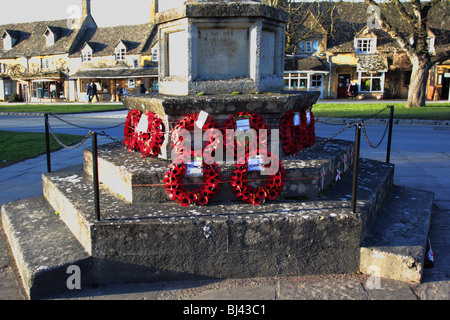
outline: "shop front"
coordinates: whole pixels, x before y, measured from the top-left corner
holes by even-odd
[[[64,88],[65,80],[59,79],[36,79],[31,81],[30,94],[30,98],[31,102],[50,101],[50,102],[55,101],[62,101],[66,99],[65,90]]]
[[[109,102],[120,101],[123,95],[139,94],[139,86],[142,82],[149,93],[154,90],[158,82],[157,71],[150,69],[142,69],[138,70],[134,69],[117,70],[111,69],[113,70],[90,70],[80,71],[69,79],[75,82],[76,90],[76,94],[72,100],[85,102],[89,102],[88,89],[88,85],[96,85],[98,100],[95,96],[91,102]]]

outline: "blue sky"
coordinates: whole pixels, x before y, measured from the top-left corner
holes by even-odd
[[[69,18],[76,14],[77,10],[81,10],[81,0],[10,0],[6,1],[2,0],[2,11],[0,15],[0,25],[19,22],[24,22],[54,20]],[[91,0],[92,14],[99,27],[119,25],[129,25],[145,23],[149,21],[150,11],[150,0]]]

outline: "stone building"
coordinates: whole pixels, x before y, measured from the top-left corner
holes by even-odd
[[[155,40],[156,28],[149,24],[98,28],[88,29],[80,41],[74,53],[69,56],[69,64],[72,70],[78,70],[69,76],[71,95],[76,100],[87,101],[86,90],[88,83],[94,83],[97,87],[100,101],[117,101],[124,87],[128,94],[138,93],[138,88],[141,82],[150,91],[154,90],[158,77],[158,58]]]
[[[158,89],[158,62],[160,54],[164,58],[164,52],[158,52],[158,31],[154,23],[155,13],[184,2],[180,0],[176,2],[148,0],[152,3],[148,24],[99,28],[91,14],[90,0],[82,0],[82,18],[73,21],[63,20],[0,25],[0,101],[6,101],[12,97],[27,101],[87,101],[86,92],[87,83],[96,83],[101,101],[117,101],[123,87],[129,94],[136,93],[141,81],[149,91]],[[294,21],[292,30],[287,29],[284,75],[284,89],[289,90],[311,90],[320,91],[320,98],[347,98],[347,88],[352,81],[356,84],[360,98],[406,98],[411,74],[411,65],[406,55],[394,39],[380,29],[371,27],[367,3],[361,2],[340,2],[320,1],[297,3],[303,9],[290,18]],[[450,75],[450,59],[435,64],[430,71],[427,99],[449,99]],[[429,32],[430,54],[435,55],[450,49],[450,23],[448,14],[441,18],[433,18]],[[406,28],[398,18],[399,30]],[[275,49],[268,46],[265,50],[269,52]],[[163,62],[162,68],[168,68]]]
[[[372,24],[369,6],[363,2],[315,2],[306,4],[302,3],[302,10],[291,17],[294,21],[295,27],[293,32],[290,36],[292,45],[287,51],[285,70],[285,89],[298,90],[320,90],[322,98],[348,98],[347,89],[351,82],[357,83],[359,98],[406,98],[411,72],[411,65],[407,56],[392,37]],[[434,65],[430,75],[428,94],[430,99],[448,98],[448,84],[450,80],[444,77],[449,72],[450,59]],[[434,55],[449,48],[450,21],[434,18],[428,36],[430,47],[430,53]],[[394,20],[398,29],[407,32],[408,26],[398,18]],[[389,13],[394,18],[399,15],[393,10]]]
[[[151,91],[157,77],[157,52],[153,50],[152,38],[156,34],[152,24],[99,28],[91,14],[91,0],[82,0],[82,16],[78,19],[72,19],[0,25],[0,101],[6,101],[13,98],[23,101],[36,102],[51,101],[86,101],[86,84],[91,81],[97,84],[100,101],[118,101],[117,89],[126,88],[129,93],[136,93],[141,82]]]

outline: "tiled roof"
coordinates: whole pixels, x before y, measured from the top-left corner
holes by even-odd
[[[152,76],[150,75],[157,76],[158,74],[158,68],[112,68],[104,69],[98,68],[100,69],[84,70],[80,70],[70,78],[76,79],[79,78],[128,78],[133,77]]]
[[[57,20],[53,21],[43,21],[24,23],[20,23],[4,25],[0,25],[0,35],[7,31],[14,37],[16,38],[16,44],[9,50],[4,50],[3,41],[0,41],[0,59],[13,58],[25,56],[54,55],[55,54],[68,53],[76,37],[78,30],[68,28],[67,24],[67,20]],[[56,40],[53,46],[47,47],[44,33],[48,28],[57,35]]]
[[[365,54],[361,55],[358,55],[357,70],[363,72],[380,71],[384,71],[385,73],[388,69],[388,64],[387,59],[384,55],[380,54]]]
[[[311,57],[302,58],[297,61],[298,65],[298,70],[309,71],[314,71],[329,72],[329,68],[326,64],[325,61],[315,56],[309,56]]]
[[[369,7],[365,2],[358,2],[342,1],[338,2],[326,1],[327,2],[299,3],[305,9],[301,11],[306,15],[311,11],[320,19],[321,25],[328,33],[328,37],[327,50],[333,52],[354,52],[354,36],[367,27],[370,14],[367,12]],[[430,11],[429,24],[430,28],[436,36],[436,49],[440,50],[439,46],[447,47],[449,42],[450,24],[450,15],[448,15],[450,8],[450,4],[444,2],[441,9]],[[410,28],[407,22],[400,18],[400,15],[394,7],[390,7],[387,9],[382,8],[382,12],[393,26],[401,33],[408,35]],[[381,29],[371,29],[377,35],[377,49],[380,51],[389,51],[399,47],[396,41]],[[307,28],[298,28],[299,32],[298,37],[308,32]],[[302,18],[303,17],[299,17],[299,22]]]
[[[121,40],[127,48],[127,54],[140,54],[149,52],[151,49],[153,37],[151,35],[153,28],[153,24],[142,24],[138,25],[131,25],[111,27],[103,27],[95,29],[89,29],[86,31],[76,47],[71,57],[77,57],[81,56],[81,51],[87,42],[93,50],[93,56],[110,56],[115,54],[115,48]]]

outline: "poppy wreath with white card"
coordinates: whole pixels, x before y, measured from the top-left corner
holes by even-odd
[[[306,128],[306,114],[301,112],[287,111],[282,118],[280,122],[280,139],[282,147],[284,154],[288,155],[292,155],[297,153],[303,150],[304,145],[309,143],[309,134]]]
[[[162,119],[158,115],[150,111],[142,115],[139,123],[136,129],[137,131],[137,142],[140,153],[141,152],[143,157],[156,157],[160,154],[162,146],[164,142],[164,125]]]
[[[136,109],[133,109],[128,113],[125,124],[124,131],[124,139],[123,143],[125,147],[128,151],[134,151],[138,150],[137,137],[136,128],[140,120],[142,113],[142,112]]]
[[[211,199],[215,197],[219,191],[222,180],[222,176],[219,168],[216,163],[208,164],[201,158],[201,154],[199,152],[191,151],[191,161],[187,161],[185,154],[180,155],[170,164],[169,169],[165,174],[164,179],[164,185],[170,199],[180,204],[181,206],[186,207],[192,204],[203,205],[207,205]],[[190,171],[195,171],[195,174],[202,176],[202,184],[198,187],[192,190],[187,187],[183,181],[183,179]]]
[[[237,152],[238,148],[244,148],[246,155],[249,150],[249,145],[247,142],[243,142],[230,135],[226,135],[226,129],[232,129],[236,131],[241,130],[245,132],[250,129],[254,129],[258,135],[260,129],[267,129],[267,136],[270,135],[270,131],[264,121],[263,117],[257,113],[245,112],[240,112],[230,116],[229,119],[224,122],[221,129],[225,137],[224,142],[225,149],[227,154],[234,154],[235,157],[237,157]],[[259,141],[260,145],[268,142],[266,141]]]
[[[302,110],[301,114],[301,118],[307,131],[308,135],[307,139],[305,139],[303,146],[306,147],[310,147],[314,145],[316,137],[315,132],[315,118],[313,112],[309,109],[305,110]]]
[[[262,179],[266,181],[262,186],[254,186],[253,183],[249,183],[248,174],[251,165],[249,160],[251,159],[252,155],[248,155],[246,163],[242,164],[235,163],[235,169],[232,173],[229,180],[231,188],[237,198],[245,202],[255,205],[259,205],[264,203],[269,200],[270,201],[275,200],[280,194],[284,187],[286,172],[277,156],[274,161],[279,161],[278,171],[262,177]],[[262,159],[260,164],[252,164],[255,165],[268,167],[268,164],[264,164],[266,160]],[[272,156],[270,152],[266,152],[268,157]]]
[[[198,114],[194,113],[186,115],[179,121],[172,131],[172,147],[174,150],[174,154],[178,155],[182,154],[183,144],[183,137],[177,134],[177,130],[183,129],[193,133],[196,125],[199,126],[199,121],[202,122],[200,125],[203,133],[204,132],[211,129],[219,128],[219,124],[210,116],[202,112]],[[215,142],[218,139],[213,139],[216,137],[210,136],[206,143],[206,147]],[[202,120],[199,118],[205,116]]]

